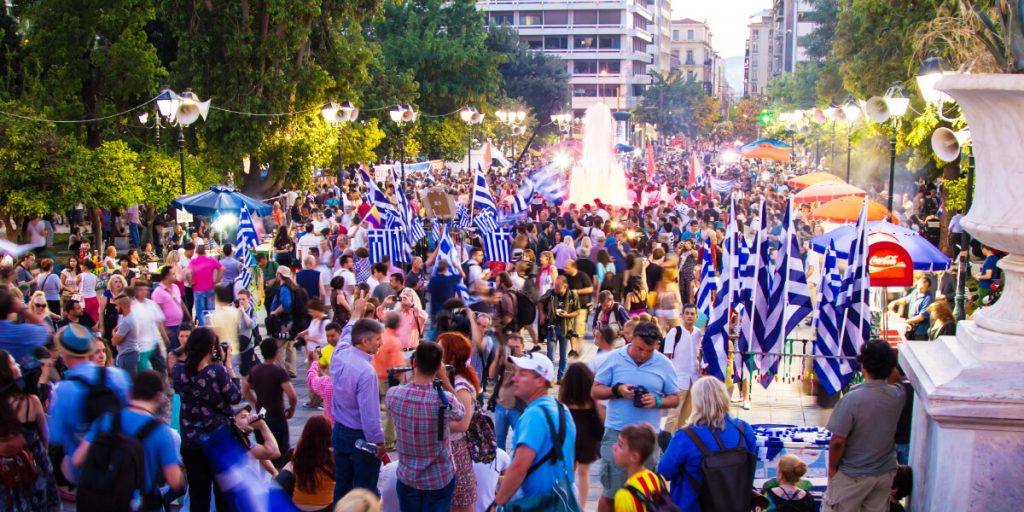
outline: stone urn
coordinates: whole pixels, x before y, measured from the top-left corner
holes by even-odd
[[[1008,74],[944,75],[935,86],[958,102],[968,122],[976,165],[974,203],[961,223],[971,236],[990,246],[1009,253],[1000,261],[1004,290],[995,305],[975,311],[973,319],[958,323],[956,336],[945,336],[934,342],[910,342],[900,347],[900,361],[915,389],[910,462],[916,476],[911,511],[952,510],[962,511],[1019,510],[1024,502],[1024,487],[1020,469],[1024,467],[1024,354],[1024,75]]]

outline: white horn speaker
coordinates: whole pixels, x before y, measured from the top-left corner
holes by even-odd
[[[884,99],[878,96],[874,96],[867,100],[865,107],[865,111],[872,120],[877,123],[885,123],[890,117],[890,111]]]
[[[946,127],[942,127],[935,130],[931,137],[931,147],[938,158],[946,162],[954,162],[960,155],[962,146],[970,140],[970,134],[968,130],[954,131]]]
[[[188,126],[200,118],[205,120],[209,110],[210,100],[201,103],[193,92],[187,91],[179,95],[180,102],[175,117],[177,123],[183,126]]]
[[[823,110],[819,108],[815,108],[813,111],[813,118],[816,122],[821,123],[826,122],[826,116]]]

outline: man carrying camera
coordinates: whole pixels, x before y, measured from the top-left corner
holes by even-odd
[[[599,503],[599,512],[612,512],[615,492],[623,486],[627,478],[625,467],[615,464],[612,447],[618,440],[620,432],[626,425],[637,423],[647,423],[660,430],[661,409],[672,409],[679,404],[678,387],[675,370],[669,358],[657,351],[663,336],[653,322],[639,322],[634,330],[632,343],[613,351],[599,368],[591,392],[592,398],[596,400],[609,400],[600,452],[602,461],[601,480],[604,490]],[[657,445],[644,464],[647,469],[654,470],[661,454]]]
[[[540,324],[544,332],[540,333],[548,340],[547,351],[548,359],[554,361],[556,344],[558,346],[559,356],[557,379],[560,381],[564,374],[567,366],[567,357],[568,339],[574,335],[576,326],[576,316],[585,316],[587,312],[581,305],[578,294],[569,287],[566,275],[559,275],[556,279],[553,287],[540,298]]]
[[[443,354],[441,346],[436,343],[423,341],[416,349],[413,359],[413,374],[410,383],[389,389],[386,396],[387,411],[395,421],[399,459],[397,491],[402,510],[435,511],[449,511],[455,487],[455,468],[451,454],[449,422],[457,422],[465,416],[465,408],[456,398],[447,371],[441,363]]]

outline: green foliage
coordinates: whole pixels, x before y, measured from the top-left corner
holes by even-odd
[[[63,119],[95,118],[131,108],[153,97],[159,85],[167,79],[167,73],[160,63],[154,47],[148,42],[144,27],[155,15],[154,0],[82,0],[71,5],[62,0],[30,0],[20,3],[26,20],[27,55],[25,64],[39,79],[23,97],[25,101],[37,101],[36,108],[48,116]],[[116,129],[118,120],[85,124],[85,142],[92,148],[98,147],[104,134]]]
[[[947,191],[946,204],[946,208],[950,211],[964,211],[966,207],[967,177],[966,173],[962,173],[962,176],[955,180],[943,180],[943,188]]]
[[[839,0],[810,0],[812,10],[802,14],[807,22],[814,23],[814,29],[808,34],[799,38],[799,43],[805,50],[810,59],[818,61],[824,60],[831,55],[833,40],[835,36],[836,24],[839,11]]]
[[[457,117],[449,116],[440,118],[420,118],[418,126],[414,136],[419,145],[424,148],[426,153],[422,155],[432,159],[442,158],[456,160],[465,158],[467,143],[467,125]]]
[[[144,180],[139,155],[130,149],[127,144],[121,141],[107,141],[94,150],[81,145],[71,148],[67,158],[62,164],[63,171],[70,179],[71,186],[69,195],[74,201],[89,205],[101,205],[108,208],[125,208],[141,202],[145,198],[142,184]]]
[[[759,117],[761,108],[761,104],[754,99],[744,98],[739,101],[731,111],[731,120],[733,124],[733,133],[737,137],[747,141],[752,141],[757,136]]]
[[[982,42],[996,62],[1004,71],[1017,73],[1024,72],[1024,4],[1024,0],[958,0],[960,5],[964,10],[973,12],[977,19],[981,21],[984,30],[975,31],[975,36]]]
[[[138,154],[141,194],[138,203],[162,207],[181,194],[180,182],[181,170],[180,162],[177,156],[165,153],[156,149],[146,149]],[[206,190],[209,186],[223,182],[223,175],[206,164],[204,160],[197,156],[186,156],[185,162],[186,184],[186,193],[191,194]]]
[[[772,100],[774,107],[785,111],[799,109],[807,109],[812,108],[818,104],[816,87],[820,76],[821,64],[816,62],[798,63],[795,73],[789,74],[782,74],[769,80],[767,94]]]
[[[684,134],[690,137],[695,137],[701,127],[700,116],[706,106],[703,84],[694,80],[686,79],[677,69],[664,74],[655,71],[651,71],[652,83],[645,90],[635,113],[636,121],[655,125],[659,133],[666,136]]]
[[[68,185],[66,177],[60,168],[61,154],[66,143],[57,132],[55,126],[49,123],[36,123],[6,116],[0,116],[0,191],[0,214],[13,217],[47,213],[64,206],[73,205],[66,194]],[[0,102],[1,110],[29,116],[37,114],[27,108],[12,102]]]

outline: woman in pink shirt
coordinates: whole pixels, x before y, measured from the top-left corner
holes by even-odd
[[[415,348],[419,343],[428,314],[419,305],[419,300],[412,288],[404,288],[399,295],[399,301],[401,308],[399,312],[401,316],[400,324],[396,330],[403,349]],[[379,320],[384,321],[389,310],[390,300],[377,308],[376,315]]]

